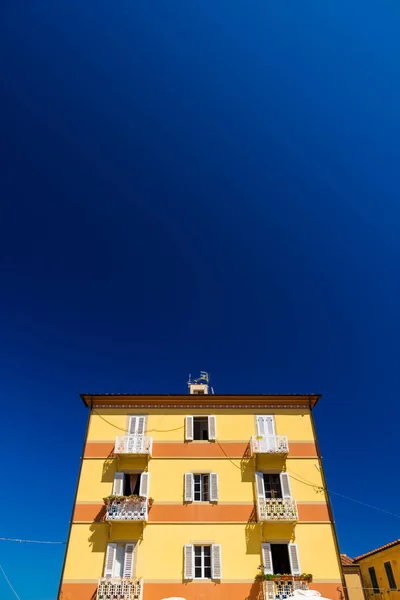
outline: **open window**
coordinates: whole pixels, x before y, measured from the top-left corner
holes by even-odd
[[[300,575],[301,573],[297,544],[283,543],[264,543],[262,546],[262,555],[264,570],[264,574],[285,574]]]
[[[287,472],[278,473],[256,472],[255,476],[256,484],[257,497],[269,499],[280,498],[291,498],[291,493],[289,475]]]
[[[116,496],[125,496],[136,495],[146,497],[148,497],[149,476],[148,472],[131,473],[127,472],[117,472],[114,477],[113,490],[112,494]]]
[[[216,439],[216,416],[187,416],[185,423],[185,437],[186,441],[198,440],[199,441],[211,441]]]
[[[215,579],[220,580],[222,577],[221,549],[220,544],[196,545],[189,544],[184,546],[184,577],[186,580],[199,579]]]
[[[184,480],[184,487],[185,485],[184,496],[185,502],[218,502],[218,473],[200,473],[196,474],[190,473],[185,473]]]
[[[132,578],[133,574],[135,553],[136,541],[123,544],[112,543],[108,544],[106,553],[104,571],[104,578]]]

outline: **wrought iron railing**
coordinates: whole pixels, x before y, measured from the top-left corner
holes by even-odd
[[[97,596],[96,600],[142,600],[143,592],[143,579],[113,578],[102,578],[98,580]]]
[[[283,578],[278,578],[271,580],[263,581],[263,592],[264,600],[285,600],[293,596],[295,590],[308,590],[308,581],[303,579],[300,577],[293,576],[292,578],[287,577]]]
[[[257,503],[257,509],[258,519],[261,521],[289,521],[293,522],[298,520],[298,514],[296,501],[290,498],[258,498]]]
[[[115,454],[136,454],[151,455],[152,451],[152,436],[136,435],[128,435],[126,436],[117,436],[114,451]]]
[[[126,498],[124,497],[116,498],[107,500],[105,520],[108,521],[147,521],[148,515],[148,499]]]
[[[288,440],[287,436],[281,435],[269,435],[259,436],[253,435],[251,439],[250,444],[252,454],[274,453],[279,454],[287,454],[289,450],[288,445]]]

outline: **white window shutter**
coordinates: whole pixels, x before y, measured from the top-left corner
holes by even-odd
[[[118,496],[122,496],[123,494],[124,477],[124,473],[122,472],[116,472],[114,476],[113,492],[113,495]]]
[[[116,543],[108,543],[107,547],[104,570],[104,576],[105,578],[109,578],[113,577],[113,571],[117,545]]]
[[[265,426],[264,417],[262,416],[256,416],[257,434],[259,436],[264,436],[265,434]]]
[[[145,431],[145,423],[146,419],[145,416],[138,416],[137,419],[137,424],[136,431],[137,435],[144,435]]]
[[[211,440],[215,440],[217,436],[216,435],[216,417],[214,416],[209,416],[208,419],[208,439]]]
[[[285,472],[281,472],[280,476],[282,495],[283,498],[291,498],[290,480],[289,475],[289,474]]]
[[[193,440],[193,417],[188,415],[185,419],[185,440],[189,441]]]
[[[142,472],[140,476],[140,482],[139,495],[147,498],[149,493],[149,482],[150,474],[147,472]]]
[[[290,564],[291,568],[291,574],[294,575],[300,575],[301,571],[299,559],[298,547],[297,544],[289,544],[288,547]]]
[[[256,472],[255,475],[255,480],[256,492],[257,498],[265,498],[264,473],[260,472]]]
[[[114,562],[113,577],[118,577],[118,578],[122,577],[123,572],[124,558],[124,546],[119,544],[117,544],[116,553]]]
[[[265,415],[264,419],[265,423],[265,429],[266,435],[274,436],[275,434],[275,428],[274,417],[271,415]]]
[[[218,474],[216,473],[210,473],[209,478],[209,492],[210,501],[215,502],[219,501],[218,500]]]
[[[184,494],[185,502],[192,502],[194,499],[194,478],[192,473],[185,473],[184,478]]]
[[[128,432],[130,435],[134,435],[136,433],[137,421],[137,417],[135,416],[130,416],[129,421],[129,427]]]
[[[221,550],[221,545],[217,544],[213,544],[211,547],[211,552],[212,558],[211,556],[212,568],[212,579],[221,580],[222,578],[222,573]]]
[[[269,543],[263,543],[262,546],[262,560],[264,568],[264,573],[267,574],[273,574],[273,565],[272,561],[271,544]]]
[[[133,576],[133,572],[134,554],[135,544],[126,544],[125,547],[124,565],[123,572],[123,577],[126,578],[132,578]]]
[[[184,580],[190,580],[194,579],[194,546],[190,544],[184,546]]]

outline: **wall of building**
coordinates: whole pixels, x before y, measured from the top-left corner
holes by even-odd
[[[374,598],[378,600],[378,595],[373,593],[370,575],[368,569],[374,567],[381,592],[381,596],[387,598],[387,600],[400,600],[400,591],[390,589],[388,580],[384,565],[385,562],[390,561],[396,584],[400,589],[400,544],[390,548],[386,549],[358,561],[360,567],[362,579],[366,588],[371,588],[366,591],[367,598]]]
[[[343,568],[345,580],[349,600],[366,600],[366,596],[364,594],[363,586],[360,573],[358,567],[345,567]]]
[[[111,454],[116,435],[125,435],[128,419],[127,414],[147,414],[141,410],[102,409],[91,416],[65,566],[63,586],[63,600],[88,600],[95,591],[98,579],[103,573],[106,546],[110,542],[137,540],[135,570],[136,576],[145,578],[144,600],[157,600],[169,596],[180,596],[190,600],[218,600],[256,598],[260,591],[254,580],[261,559],[261,542],[266,541],[284,541],[298,543],[301,571],[313,574],[313,585],[326,597],[340,599],[341,570],[336,553],[332,526],[330,522],[315,445],[309,411],[303,410],[246,411],[216,410],[169,410],[167,414],[157,411],[148,414],[147,431],[154,439],[153,458],[116,458]],[[150,474],[149,496],[154,499],[147,524],[135,523],[103,523],[102,498],[111,494],[115,471],[147,469]],[[281,470],[285,463],[291,478],[292,497],[298,502],[299,521],[296,525],[277,523],[260,524],[255,522],[254,503],[254,472],[258,469]],[[222,582],[184,582],[183,577],[183,544],[202,541],[222,544]],[[256,458],[248,455],[249,438],[256,433],[255,414],[275,414],[276,434],[288,435],[290,451],[287,461],[277,457]],[[184,472],[216,471],[219,476],[219,500],[216,506],[208,503],[184,504],[183,499]],[[217,442],[184,442],[184,417],[189,414],[212,414],[217,416]]]

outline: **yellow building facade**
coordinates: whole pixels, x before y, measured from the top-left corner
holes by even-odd
[[[246,598],[285,599],[298,589],[316,589],[324,596],[335,600],[343,598],[343,575],[311,412],[320,397],[313,395],[208,395],[208,385],[191,385],[189,395],[81,395],[90,413],[59,595],[64,600],[159,600],[173,596],[193,600],[242,600]]]
[[[371,599],[375,598],[378,600],[384,599],[391,600],[400,600],[400,541],[399,539],[392,542],[365,554],[354,558],[353,563],[359,566],[364,589],[367,599]],[[354,599],[349,590],[350,600]]]

